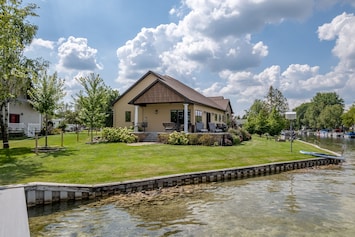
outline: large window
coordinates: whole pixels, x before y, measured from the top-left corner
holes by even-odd
[[[9,117],[10,123],[20,123],[20,115],[18,114],[9,114]]]
[[[195,113],[195,121],[198,122],[202,122],[202,111],[198,110],[196,110]]]
[[[174,122],[180,124],[184,124],[184,110],[171,110],[171,122]],[[188,111],[188,123],[192,122],[190,120],[190,111]]]
[[[125,122],[131,122],[132,121],[131,118],[131,111],[126,111],[125,114]]]

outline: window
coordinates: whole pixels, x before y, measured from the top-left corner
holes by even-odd
[[[202,122],[202,111],[198,110],[196,110],[195,113],[195,121],[198,122]]]
[[[125,114],[125,122],[131,122],[131,111],[126,111]]]
[[[180,124],[184,124],[184,110],[171,110],[171,121],[169,122],[174,122]],[[188,111],[188,122],[190,122],[190,111]]]
[[[10,113],[9,118],[10,121],[8,122],[13,123],[20,123],[20,115],[18,114],[11,114]]]

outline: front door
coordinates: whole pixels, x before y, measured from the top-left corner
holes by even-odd
[[[211,113],[207,112],[206,115],[206,127],[209,131],[209,124],[211,121]]]

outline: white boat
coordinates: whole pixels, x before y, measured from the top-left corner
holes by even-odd
[[[335,159],[344,160],[344,157],[343,156],[339,156],[333,155],[322,153],[315,152],[305,151],[301,150],[300,153],[302,154],[309,155],[317,157],[326,158],[330,158]]]

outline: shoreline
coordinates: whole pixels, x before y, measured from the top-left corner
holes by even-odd
[[[125,182],[109,183],[93,185],[83,185],[56,183],[48,183],[42,182],[34,183],[30,183],[23,185],[12,185],[0,187],[0,189],[7,189],[23,187],[25,191],[27,207],[39,206],[54,203],[83,200],[97,200],[109,197],[115,195],[154,191],[174,187],[182,187],[188,185],[193,185],[206,183],[221,182],[275,174],[295,170],[323,166],[341,164],[343,161],[339,159],[325,158],[314,158],[309,159],[294,161],[271,163],[267,164],[242,167],[237,167],[225,169],[172,175],[166,176],[154,177],[146,179],[126,181]]]

